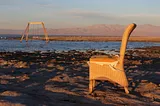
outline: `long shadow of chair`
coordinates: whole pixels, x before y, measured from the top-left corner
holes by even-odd
[[[124,58],[127,45],[127,44],[129,37],[134,29],[136,28],[136,24],[132,23],[134,24],[130,24],[126,29],[123,35],[120,51],[120,56],[116,56],[108,57],[104,55],[102,55],[92,56],[89,61],[89,92],[92,93],[93,89],[95,86],[96,80],[106,80],[112,82],[117,83],[122,86],[123,86],[126,93],[129,93],[128,88],[128,81],[125,73],[124,66]]]

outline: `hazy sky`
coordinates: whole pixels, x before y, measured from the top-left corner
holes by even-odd
[[[0,0],[0,28],[7,29],[24,29],[27,23],[27,22],[34,21],[41,21],[45,22],[47,28],[57,28],[76,27],[87,26],[97,24],[126,24],[134,22],[138,24],[147,24],[160,25],[160,0]]]

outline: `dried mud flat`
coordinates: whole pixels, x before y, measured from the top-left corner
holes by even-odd
[[[56,52],[18,52],[0,52],[0,105],[11,106],[35,106],[39,105],[48,106],[95,106],[100,106],[129,105],[141,105],[156,106],[160,105],[160,47],[152,47],[148,48],[142,48],[131,50],[127,50],[125,58],[125,66],[127,77],[129,81],[129,86],[130,94],[125,94],[123,88],[118,85],[116,86],[108,82],[101,81],[97,81],[97,85],[95,91],[91,94],[88,93],[88,82],[89,71],[88,67],[87,62],[92,55],[110,55],[101,52],[97,52],[94,50],[90,50],[83,52],[72,50],[72,51],[56,53]]]

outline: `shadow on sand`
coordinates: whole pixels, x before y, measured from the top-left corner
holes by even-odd
[[[20,52],[12,53],[7,52],[9,53],[1,53],[1,58],[6,61],[7,61],[7,64],[4,64],[0,69],[1,80],[0,91],[0,97],[1,101],[0,104],[3,105],[16,105],[42,105],[71,106],[77,105],[88,106],[88,105],[99,106],[99,105],[103,106],[104,104],[99,101],[90,98],[84,97],[88,95],[88,79],[88,70],[87,66],[83,66],[83,64],[82,59],[86,60],[88,58],[82,57],[78,57],[83,54],[64,53],[62,54],[57,54],[53,52],[51,53],[42,53],[38,52],[34,53]],[[84,94],[86,95],[82,95],[82,91]],[[74,58],[77,57],[76,59]]]

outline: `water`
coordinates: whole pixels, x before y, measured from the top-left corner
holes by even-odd
[[[62,51],[77,50],[81,51],[93,49],[98,50],[119,50],[121,42],[91,42],[87,41],[81,42],[63,41],[51,41],[47,44],[43,41],[38,40],[30,41],[27,44],[24,40],[21,44],[19,40],[0,40],[0,49],[1,53],[3,51],[24,51],[28,52],[35,51]],[[129,42],[127,48],[128,46],[128,49],[140,48],[145,47],[156,46],[160,46],[160,43],[146,42]]]

